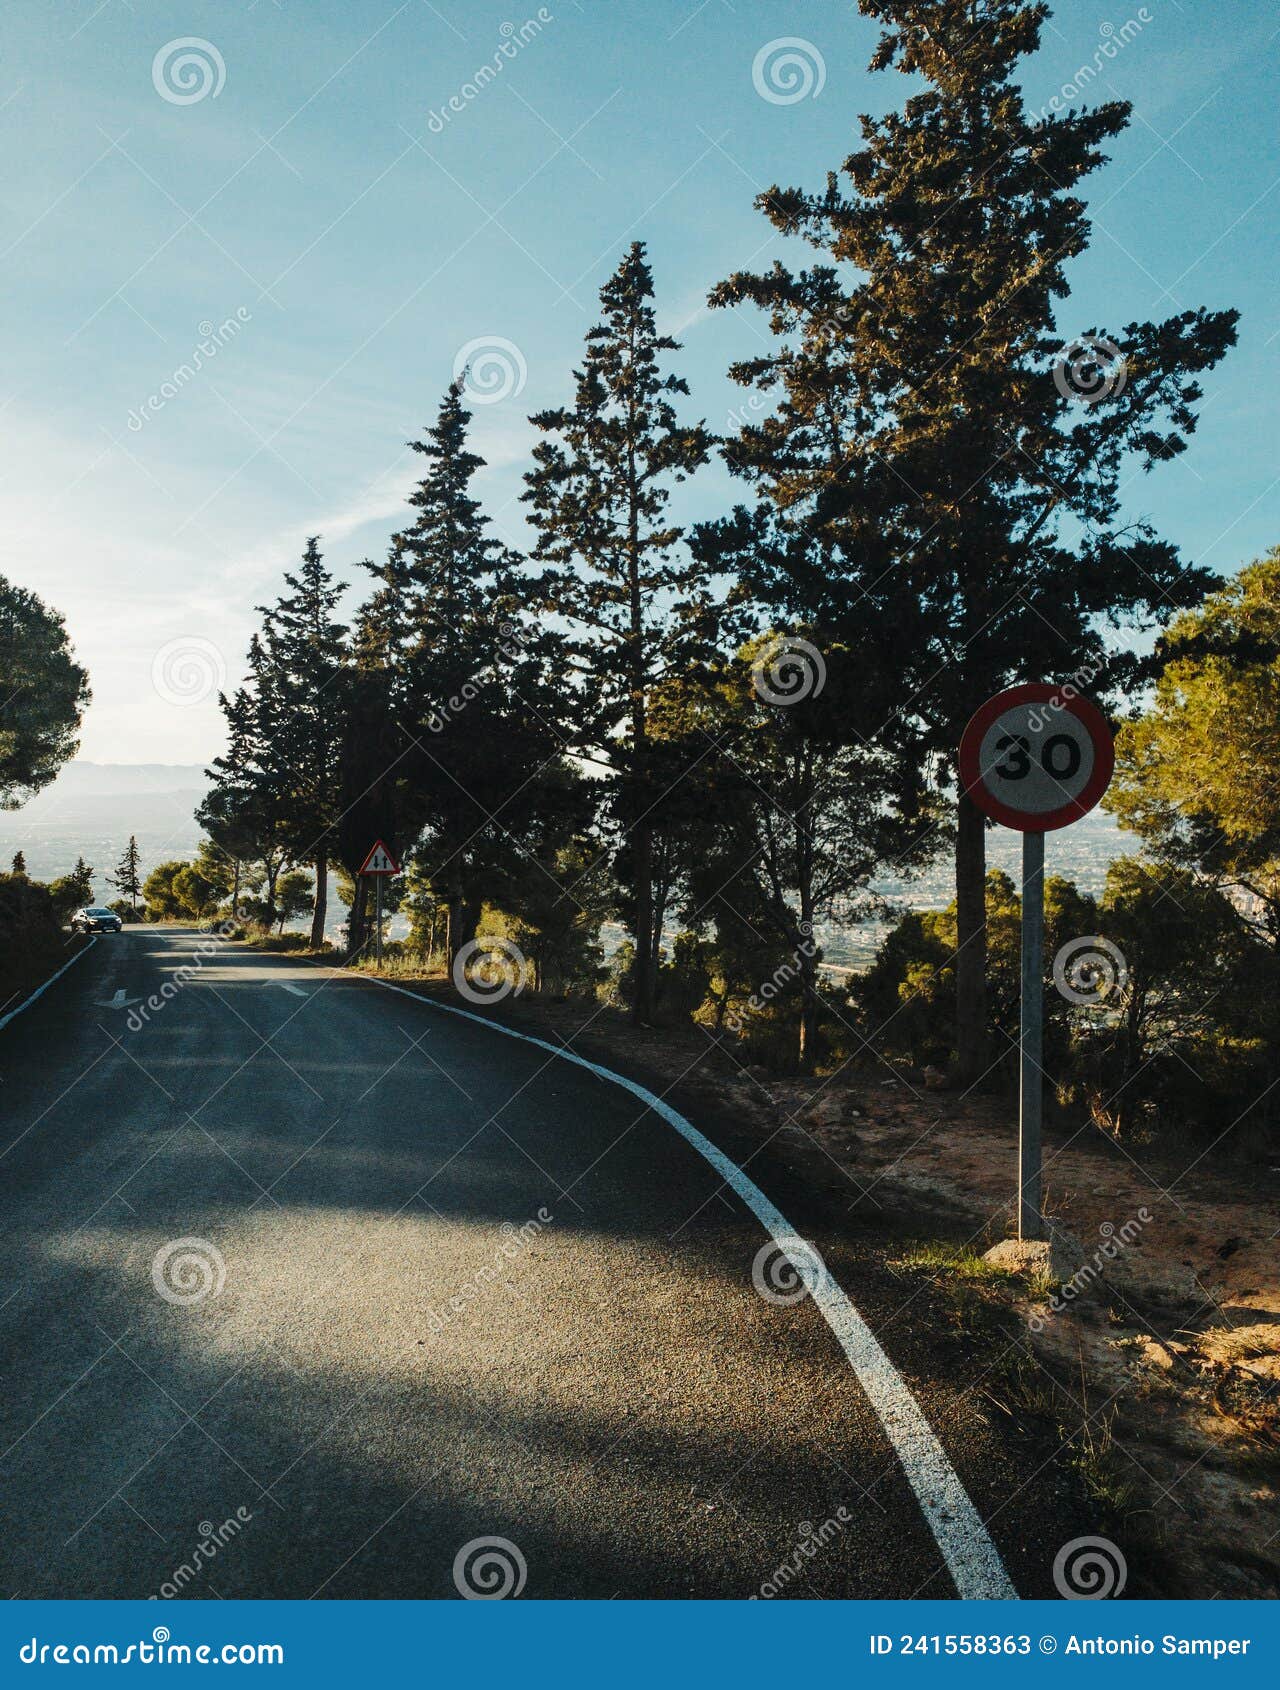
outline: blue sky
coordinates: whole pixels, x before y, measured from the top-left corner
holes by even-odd
[[[7,350],[0,378],[0,570],[62,609],[95,687],[81,754],[103,761],[204,761],[219,748],[222,724],[207,683],[236,676],[254,612],[313,531],[341,576],[383,547],[415,472],[404,443],[430,419],[463,347],[497,342],[495,398],[476,407],[475,446],[490,462],[481,488],[504,539],[521,543],[520,476],[532,440],[526,414],[562,398],[601,284],[631,239],[649,242],[663,325],[683,339],[693,409],[719,431],[741,399],[725,368],[765,342],[753,315],[705,311],[706,289],[729,271],[787,254],[751,201],[771,182],[815,184],[856,145],[856,115],[901,104],[908,82],[865,70],[878,32],[852,5],[815,0],[553,0],[545,6],[454,0],[179,0],[8,0],[0,72],[0,136],[9,166],[0,212]],[[1096,236],[1060,318],[1064,336],[1202,304],[1243,310],[1242,344],[1211,379],[1200,433],[1182,464],[1130,485],[1126,501],[1195,558],[1227,572],[1279,541],[1280,165],[1273,138],[1280,17],[1269,0],[1210,6],[1193,0],[1060,0],[1024,87],[1038,109],[1133,20],[1139,25],[1102,65],[1090,95],[1132,99],[1136,117],[1089,188]],[[717,469],[690,488],[687,509],[711,515],[737,492]],[[796,37],[800,82],[771,84],[764,47]],[[166,398],[164,386],[222,324],[214,352]],[[477,70],[502,67],[468,98]]]

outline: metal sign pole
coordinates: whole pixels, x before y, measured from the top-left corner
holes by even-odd
[[[376,917],[375,940],[375,965],[376,971],[380,972],[382,965],[382,887],[383,877],[379,873],[376,877]]]
[[[1045,841],[1043,831],[1028,831],[1023,834],[1022,906],[1021,925],[1021,1011],[1019,1057],[1019,1239],[1036,1241],[1045,1235],[1041,1209],[1043,1066],[1043,1017],[1044,871]]]

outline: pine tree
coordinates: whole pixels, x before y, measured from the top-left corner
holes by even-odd
[[[298,574],[285,573],[286,591],[271,608],[261,607],[264,618],[262,643],[265,661],[271,670],[270,685],[259,696],[270,703],[273,719],[263,727],[270,760],[270,776],[287,799],[290,859],[310,863],[315,869],[315,885],[310,944],[317,949],[323,944],[326,913],[328,861],[334,846],[339,790],[339,751],[343,728],[342,691],[346,659],[346,629],[333,613],[341,595],[317,548],[317,537],[309,538]]]
[[[1147,629],[1198,598],[1208,581],[1143,521],[1125,522],[1119,496],[1131,462],[1145,470],[1178,457],[1195,426],[1200,374],[1216,365],[1236,338],[1236,313],[1188,310],[1162,323],[1133,323],[1064,353],[1056,303],[1069,293],[1064,266],[1088,247],[1090,228],[1077,185],[1104,162],[1103,144],[1127,127],[1129,106],[1117,101],[1036,121],[1014,80],[1021,60],[1036,49],[1048,7],[1019,0],[860,0],[860,11],[885,25],[871,68],[894,68],[923,82],[901,112],[861,120],[863,144],[819,192],[771,187],[756,202],[780,232],[805,239],[822,255],[810,270],[736,274],[712,292],[714,306],[761,305],[783,344],[732,371],[772,413],[745,425],[726,453],[732,469],[757,487],[769,510],[739,513],[721,533],[720,555],[759,561],[758,581],[777,611],[844,630],[899,662],[898,715],[919,727],[923,750],[947,773],[966,719],[988,696],[1014,680],[1073,675],[1103,697],[1139,683],[1146,671],[1133,643],[1109,649],[1106,628]],[[974,1080],[985,1067],[984,821],[964,798],[957,813],[957,1036],[960,1076]]]
[[[260,637],[255,633],[249,647],[247,684],[218,699],[228,726],[228,746],[206,771],[211,785],[196,814],[205,831],[235,864],[232,894],[233,912],[238,908],[243,879],[242,864],[260,864],[265,897],[263,910],[267,927],[275,922],[275,888],[296,836],[292,809],[272,753],[272,735],[282,721],[271,668]]]
[[[428,465],[408,502],[416,515],[411,525],[393,537],[385,565],[371,566],[378,586],[358,617],[355,644],[356,680],[344,762],[347,787],[363,795],[353,810],[368,837],[355,838],[345,822],[352,871],[377,836],[402,849],[418,841],[414,862],[417,880],[448,909],[448,948],[453,961],[474,936],[487,889],[553,792],[543,776],[559,755],[558,702],[552,685],[554,634],[528,620],[515,558],[492,535],[471,485],[485,464],[466,444],[471,415],[463,405],[461,382],[451,383],[425,439],[411,443]],[[362,931],[363,907],[358,890],[351,927]]]
[[[142,890],[142,882],[139,850],[136,837],[131,835],[114,874],[107,877],[108,883],[116,888],[130,905],[136,920],[138,903]]]
[[[27,870],[25,856],[22,850],[18,850],[13,856],[11,866],[11,871],[13,875],[26,876]]]
[[[85,861],[82,855],[78,855],[73,869],[67,878],[70,887],[74,889],[76,906],[86,905],[92,900],[94,871]]]
[[[642,243],[635,243],[601,293],[602,321],[588,333],[572,405],[540,413],[531,419],[546,438],[537,444],[525,495],[538,538],[533,558],[546,566],[538,587],[547,609],[567,622],[579,748],[613,771],[613,798],[622,831],[629,894],[627,920],[635,940],[634,1017],[643,1024],[652,1015],[660,936],[655,928],[653,803],[658,799],[648,718],[652,690],[670,677],[697,669],[714,649],[715,607],[708,573],[683,545],[684,531],[667,513],[672,489],[708,461],[712,438],[703,426],[680,423],[672,401],[689,393],[683,378],[662,372],[663,355],[680,350],[677,341],[656,331],[652,278]]]

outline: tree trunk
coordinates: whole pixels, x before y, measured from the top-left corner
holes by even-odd
[[[356,876],[354,895],[348,922],[348,957],[357,959],[363,951],[366,935],[366,914],[368,882],[364,876]]]
[[[284,864],[267,858],[265,865],[266,869],[265,930],[269,933],[277,918],[275,899],[278,880]]]
[[[323,947],[327,909],[327,885],[328,863],[327,852],[319,851],[314,860],[315,888],[310,939],[310,948],[317,951]]]
[[[656,963],[654,952],[652,869],[653,846],[652,829],[642,822],[635,830],[633,837],[635,896],[634,938],[636,947],[632,1017],[636,1025],[647,1025],[652,1021],[654,1006]]]
[[[241,860],[236,856],[233,867],[233,880],[231,904],[231,913],[233,918],[238,918],[242,875]]]
[[[956,977],[956,1080],[963,1085],[972,1085],[985,1074],[988,1064],[987,1012],[986,993],[987,947],[985,896],[985,823],[981,812],[963,792],[958,799],[956,854],[957,934]]]

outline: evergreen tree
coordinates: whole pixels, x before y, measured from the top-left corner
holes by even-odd
[[[965,720],[990,695],[1012,681],[1061,675],[1065,668],[1103,697],[1138,683],[1147,671],[1134,645],[1108,647],[1107,627],[1148,628],[1199,597],[1208,579],[1143,523],[1123,520],[1119,493],[1131,462],[1146,470],[1178,457],[1195,425],[1199,374],[1214,367],[1236,338],[1236,313],[1189,310],[1162,323],[1137,323],[1063,350],[1055,303],[1067,295],[1066,262],[1087,249],[1090,231],[1078,184],[1104,162],[1103,144],[1126,128],[1130,108],[1119,101],[1038,121],[1026,111],[1015,75],[1036,46],[1049,8],[1021,0],[860,0],[861,12],[886,26],[871,67],[894,68],[922,82],[901,112],[861,120],[863,144],[817,193],[771,186],[756,203],[781,233],[806,239],[822,256],[810,269],[735,274],[711,294],[718,307],[751,302],[767,310],[780,347],[732,371],[772,413],[746,423],[726,452],[731,468],[756,486],[765,504],[722,527],[712,548],[722,567],[736,555],[776,611],[823,625],[898,663],[897,718],[918,728],[922,753],[947,777]],[[963,797],[957,810],[957,1038],[960,1075],[974,1080],[985,1068],[984,820]]]
[[[556,789],[545,777],[559,752],[553,633],[526,618],[516,559],[493,537],[471,485],[484,464],[466,445],[470,419],[457,381],[447,388],[435,423],[412,448],[426,460],[426,471],[409,499],[415,521],[393,538],[385,564],[371,567],[378,584],[356,622],[354,691],[344,756],[344,790],[353,792],[350,817],[343,823],[348,867],[353,872],[377,836],[403,850],[418,841],[414,861],[419,883],[448,910],[448,950],[453,961],[474,936],[488,889]],[[352,912],[353,944],[363,929],[363,900],[358,889]]]
[[[275,888],[296,838],[294,814],[272,750],[271,736],[281,717],[275,689],[275,678],[259,635],[253,635],[248,653],[249,674],[247,684],[219,699],[228,727],[228,746],[206,772],[212,784],[195,815],[211,838],[236,864],[232,895],[233,911],[239,906],[242,878],[239,865],[249,862],[260,866],[267,927],[275,922]]]
[[[77,905],[86,905],[92,900],[94,871],[85,861],[82,855],[78,855],[73,869],[67,879],[70,887],[75,889]]]
[[[142,893],[140,855],[136,837],[131,835],[114,874],[107,877],[108,884],[114,886],[129,904],[136,919],[138,901]]]
[[[642,1023],[652,1015],[660,937],[655,918],[653,805],[661,794],[654,775],[649,712],[653,688],[704,663],[714,648],[715,610],[709,574],[683,544],[684,532],[667,511],[673,487],[706,463],[712,441],[704,426],[681,424],[672,401],[689,393],[683,378],[662,372],[663,355],[680,350],[677,341],[656,331],[652,277],[641,243],[635,243],[601,293],[602,321],[588,333],[572,405],[540,413],[531,419],[546,438],[537,444],[525,496],[538,537],[534,559],[546,566],[538,588],[546,608],[568,624],[577,746],[613,772],[613,800],[625,842],[623,855],[629,892],[626,920],[635,940],[633,1015]]]
[[[323,942],[326,914],[328,862],[334,846],[339,790],[339,753],[344,721],[341,695],[346,657],[346,629],[333,613],[342,593],[324,564],[314,536],[308,540],[299,572],[285,574],[286,591],[271,608],[263,608],[263,655],[271,670],[270,685],[259,689],[260,706],[271,708],[271,719],[262,724],[263,744],[269,756],[269,769],[262,770],[285,799],[291,861],[312,863],[316,876],[310,945],[318,949]]]
[[[1164,664],[1147,709],[1139,718],[1123,725],[1118,736],[1116,778],[1105,804],[1125,827],[1137,832],[1152,853],[1221,887],[1251,930],[1280,954],[1280,548],[1276,548],[1173,623],[1158,650]]]
[[[685,918],[692,927],[713,920],[726,962],[734,954],[772,954],[798,999],[797,1056],[802,1068],[813,1065],[821,1020],[836,1013],[820,992],[820,926],[835,921],[854,922],[879,908],[871,883],[887,863],[901,877],[927,863],[940,846],[936,812],[920,769],[873,739],[866,716],[865,657],[831,648],[818,670],[792,670],[788,656],[818,662],[816,647],[766,634],[746,643],[733,659],[719,666],[713,700],[699,686],[676,688],[662,700],[661,726],[683,705],[690,740],[703,743],[688,780],[692,810],[702,813]],[[779,690],[795,672],[800,684],[792,695]],[[762,975],[741,983],[759,993],[767,976]],[[747,924],[755,929],[756,946],[744,945]]]
[[[91,700],[87,673],[75,660],[62,617],[47,607],[39,597],[0,576],[0,810],[16,809],[51,782],[65,761],[76,753],[82,714]]]
[[[25,856],[22,850],[18,850],[13,856],[11,866],[11,872],[15,875],[26,875],[27,871]]]

